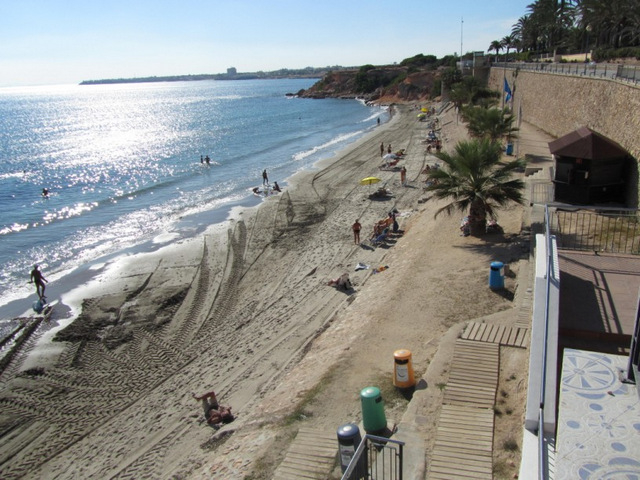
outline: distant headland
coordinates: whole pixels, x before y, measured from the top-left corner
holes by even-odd
[[[91,80],[85,80],[79,83],[82,85],[117,84],[128,83],[142,83],[165,82],[214,80],[240,80],[263,79],[300,78],[321,78],[329,71],[343,70],[348,67],[335,66],[318,68],[314,67],[307,67],[303,69],[283,69],[267,72],[260,71],[254,72],[238,73],[235,68],[229,68],[226,73],[214,74],[199,74],[143,77]]]

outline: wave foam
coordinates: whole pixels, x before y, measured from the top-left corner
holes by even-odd
[[[323,144],[314,147],[308,150],[296,153],[291,156],[294,161],[300,161],[323,150],[346,141],[354,137],[361,135],[365,130],[360,130],[351,133],[340,135],[334,138]]]

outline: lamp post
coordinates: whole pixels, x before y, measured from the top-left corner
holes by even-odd
[[[586,34],[586,41],[585,58],[585,62],[586,64],[589,60],[590,62],[589,53],[589,35],[591,30],[591,26],[587,25],[585,28]]]

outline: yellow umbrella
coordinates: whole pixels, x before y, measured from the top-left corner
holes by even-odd
[[[378,183],[382,180],[381,179],[377,177],[371,176],[372,177],[367,177],[360,180],[360,184],[363,185],[369,185],[373,184]]]
[[[422,107],[421,110],[422,112],[427,113],[428,113],[428,108],[424,107]]]
[[[369,192],[370,190],[370,185],[377,183],[378,183],[382,180],[381,179],[377,177],[371,176],[372,177],[367,177],[360,180],[360,184],[363,185],[369,185]]]

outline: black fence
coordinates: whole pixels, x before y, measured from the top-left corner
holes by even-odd
[[[554,74],[560,74],[576,76],[585,76],[603,78],[607,78],[640,84],[640,67],[636,66],[630,66],[619,64],[597,63],[553,63],[537,62],[529,63],[507,62],[493,63],[491,67],[511,69],[517,69],[525,71],[531,71]]]
[[[343,473],[342,480],[403,480],[403,450],[404,442],[383,437],[366,434],[360,443],[353,456],[347,468]]]
[[[559,249],[640,255],[640,219],[636,210],[595,209],[591,210],[583,209],[575,211],[556,208],[555,212],[550,216],[550,230],[556,237]]]

